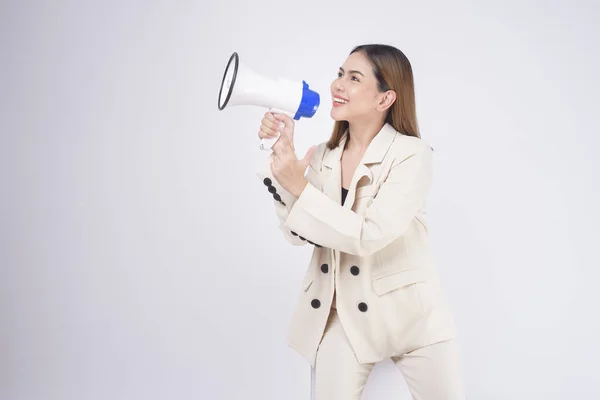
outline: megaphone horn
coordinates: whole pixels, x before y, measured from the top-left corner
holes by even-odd
[[[293,81],[281,78],[275,79],[269,79],[257,73],[240,62],[238,53],[234,52],[229,59],[223,75],[218,100],[218,108],[222,111],[228,106],[251,105],[268,108],[272,112],[285,114],[298,121],[302,117],[311,118],[316,112],[320,104],[320,95],[315,91],[310,89],[308,84],[304,81]],[[279,137],[269,139],[262,139],[260,149],[265,150],[270,150]]]

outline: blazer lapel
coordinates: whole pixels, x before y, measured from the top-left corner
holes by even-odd
[[[339,204],[341,204],[341,158],[346,138],[345,134],[341,140],[340,145],[333,149],[327,152],[322,162],[323,168],[321,172],[323,177],[323,191],[327,196],[335,201]]]
[[[363,157],[357,167],[353,175],[346,199],[343,206],[346,208],[352,208],[355,199],[357,186],[360,182],[362,186],[373,183],[373,177],[370,165],[382,162],[394,140],[397,132],[391,125],[386,123],[370,143]],[[340,141],[340,145],[326,153],[323,162],[323,192],[329,197],[341,205],[341,159],[343,151],[348,135],[348,130]],[[363,184],[360,180],[366,176],[367,182]]]

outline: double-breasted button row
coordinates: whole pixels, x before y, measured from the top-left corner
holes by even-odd
[[[274,185],[273,187],[272,180],[268,177],[263,180],[263,183],[267,186],[269,193],[271,193],[274,199],[279,202],[283,205],[285,206],[285,204],[282,200],[280,195],[278,194],[276,189]]]
[[[362,312],[366,312],[368,309],[367,303],[361,302],[358,304],[358,310],[360,310]],[[318,299],[313,299],[311,302],[311,306],[316,309],[317,309],[320,307],[321,303]]]
[[[291,234],[300,238],[301,240],[306,241],[310,244],[315,246],[321,248],[322,246],[311,241],[303,237],[298,235],[296,232],[292,231],[291,230]]]
[[[359,268],[356,266],[352,266],[350,269],[351,274],[355,276],[359,274]],[[321,271],[324,273],[328,273],[329,267],[327,266],[329,265],[325,263],[321,265]]]
[[[360,302],[357,306],[358,310],[362,312],[366,312],[368,309],[368,305],[364,302]],[[360,270],[358,266],[352,266],[350,269],[350,273],[355,276],[359,275]],[[311,306],[316,309],[320,308],[321,302],[317,299],[312,299],[311,302]],[[320,268],[322,272],[323,273],[327,273],[329,272],[329,268],[328,264],[324,263],[325,264],[322,264]]]
[[[366,303],[364,302],[360,302],[358,305],[358,309],[362,312],[366,312],[368,309],[368,307]],[[359,275],[360,271],[359,267],[357,266],[352,266],[350,269],[350,273],[355,276]]]

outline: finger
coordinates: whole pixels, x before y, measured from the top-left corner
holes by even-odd
[[[276,144],[272,146],[271,150],[272,150],[270,158],[271,160],[271,162],[279,162],[281,161],[281,157],[277,153],[275,150]]]
[[[277,140],[278,138],[278,136],[276,135],[271,135],[264,133],[266,132],[260,131],[259,130],[258,135],[260,139],[271,140]]]
[[[276,142],[272,147],[273,151],[281,158],[288,158],[295,153],[290,141],[286,134],[282,134]]]
[[[317,146],[316,145],[312,145],[307,151],[305,155],[301,161],[301,164],[304,170],[310,165],[310,162],[314,153],[317,148]]]
[[[258,133],[258,137],[261,139],[272,139],[276,137],[276,136],[271,135],[266,133],[261,130]]]
[[[275,157],[279,158],[277,159],[282,159],[286,158],[286,153],[287,153],[282,141],[282,137],[286,135],[281,135],[281,137],[272,145],[271,149]]]
[[[267,112],[261,121],[261,130],[270,135],[274,137],[279,135],[279,133],[283,131],[281,127],[282,123],[275,118],[271,112]]]
[[[270,165],[270,169],[273,176],[276,176],[275,165],[274,161],[271,161],[269,165]]]
[[[259,138],[263,139],[268,139],[276,137],[275,135],[269,133],[264,131],[263,128],[260,128],[258,132],[258,134]]]
[[[275,178],[279,176],[279,169],[280,161],[277,157],[273,157],[271,160],[270,165],[271,172]]]
[[[273,117],[275,121],[274,123],[278,125],[276,129],[279,129],[280,132],[284,132],[290,129],[287,128],[292,128],[293,130],[294,123],[292,119],[286,115],[284,114],[273,114]],[[294,132],[290,132],[291,135]]]
[[[277,114],[273,112],[266,112],[264,118],[268,121],[272,123],[272,128],[275,129],[283,128],[285,127],[285,123],[277,118],[276,116],[281,114]]]
[[[291,153],[295,155],[295,146],[293,141],[291,137],[286,134],[283,134],[282,137],[284,137],[282,141],[282,145]]]
[[[276,136],[280,133],[277,130],[271,127],[261,124],[259,130],[260,131],[264,132],[267,135],[272,136]]]
[[[292,118],[285,114],[281,113],[274,113],[276,114],[272,114],[275,119],[282,122],[287,126],[293,126],[294,122],[294,121]]]
[[[274,117],[271,113],[267,113],[263,118],[261,121],[261,123],[271,129],[276,130],[277,130],[281,122],[274,118]]]
[[[264,124],[264,123],[260,125],[259,132],[259,136],[262,137],[275,137],[279,135],[279,132],[275,129]]]

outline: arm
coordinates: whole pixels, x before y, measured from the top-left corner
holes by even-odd
[[[310,238],[298,235],[295,231],[285,228],[283,225],[298,198],[290,193],[281,186],[273,176],[270,168],[270,164],[273,154],[271,154],[266,163],[265,167],[257,174],[266,190],[273,200],[276,214],[279,220],[279,226],[286,240],[293,245],[301,246],[307,244],[312,244],[321,247],[318,243],[313,242]],[[306,180],[315,188],[321,191],[321,185],[319,181],[317,172],[318,170],[317,164],[321,158],[318,151],[315,151],[305,175]]]
[[[325,247],[336,249],[353,255],[364,256],[377,252],[405,233],[413,219],[424,203],[431,184],[432,174],[432,149],[425,144],[417,151],[412,153],[392,166],[389,174],[363,217],[344,207],[329,198],[313,185],[309,183],[293,205],[282,228],[294,231],[301,235],[305,235]]]

